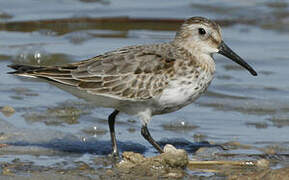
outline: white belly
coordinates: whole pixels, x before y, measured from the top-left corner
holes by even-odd
[[[153,110],[153,114],[161,114],[178,110],[183,107],[191,103],[195,100],[202,94],[203,94],[208,87],[210,83],[213,78],[213,76],[208,74],[204,72],[203,71],[197,79],[189,79],[185,77],[182,77],[170,83],[168,88],[163,91],[163,92],[157,100],[158,106],[157,108]]]

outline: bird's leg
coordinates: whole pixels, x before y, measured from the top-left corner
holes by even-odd
[[[115,119],[117,115],[119,112],[118,110],[114,110],[109,116],[108,118],[108,122],[110,131],[112,146],[113,151],[112,152],[112,156],[115,157],[119,157],[118,147],[117,146],[115,134],[114,123],[115,125]]]
[[[151,136],[148,130],[147,125],[143,125],[141,129],[141,133],[144,138],[152,145],[153,145],[155,149],[157,149],[159,153],[164,153],[163,149],[161,148]]]

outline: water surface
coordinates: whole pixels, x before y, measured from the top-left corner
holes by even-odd
[[[201,96],[196,102],[174,113],[154,117],[149,126],[152,135],[158,140],[168,139],[173,144],[176,138],[186,142],[207,141],[221,144],[231,141],[235,141],[252,146],[254,150],[230,150],[222,153],[253,154],[263,154],[262,148],[275,147],[276,153],[288,154],[289,144],[288,138],[289,126],[289,85],[288,80],[289,54],[288,48],[289,40],[288,1],[255,0],[251,1],[180,1],[164,2],[160,0],[138,1],[126,0],[121,2],[102,0],[98,1],[56,0],[46,1],[16,0],[12,2],[0,2],[0,35],[1,39],[0,52],[0,106],[12,106],[16,112],[9,116],[0,113],[2,135],[0,141],[14,146],[1,156],[0,162],[8,162],[17,157],[24,161],[31,161],[39,165],[52,166],[64,162],[70,166],[75,160],[93,164],[93,157],[107,155],[110,151],[110,140],[106,118],[113,110],[95,107],[49,84],[33,79],[21,78],[6,74],[10,70],[7,65],[14,63],[49,65],[61,64],[78,61],[121,47],[130,45],[158,43],[172,40],[178,26],[183,19],[193,16],[205,16],[216,20],[223,25],[223,37],[229,46],[233,49],[258,71],[258,76],[254,77],[231,61],[219,55],[215,55],[217,70],[215,78],[205,95]],[[149,156],[156,155],[155,150],[141,137],[139,120],[122,114],[117,120],[116,129],[121,151],[129,150],[139,152]],[[152,21],[139,23],[124,22],[126,23],[85,21],[85,18],[96,19],[118,17],[160,19],[174,19],[174,21],[156,23]],[[283,162],[278,167],[285,167]]]

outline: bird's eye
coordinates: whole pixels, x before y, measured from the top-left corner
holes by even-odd
[[[202,35],[206,34],[206,33],[205,29],[201,28],[198,29],[200,35]]]

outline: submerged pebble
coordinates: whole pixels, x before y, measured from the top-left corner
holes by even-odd
[[[173,121],[175,122],[166,123],[162,124],[163,129],[171,131],[189,131],[197,128],[199,127],[188,122],[182,121]]]
[[[21,96],[19,97],[24,96],[38,96],[38,93],[32,92],[32,90],[27,88],[21,87],[14,87],[16,88],[12,88],[11,91],[14,92],[15,92],[15,93],[18,97]]]
[[[107,130],[100,127],[93,126],[95,127],[91,127],[83,129],[82,132],[83,132],[89,135],[103,135],[107,133]]]
[[[77,107],[71,106],[60,106],[62,105],[54,107],[48,108],[43,112],[35,111],[37,112],[28,112],[23,115],[26,121],[31,122],[43,122],[47,125],[53,125],[57,126],[58,125],[62,125],[63,123],[70,124],[79,124],[78,120],[81,115],[88,114],[90,111],[86,109],[81,109]]]

